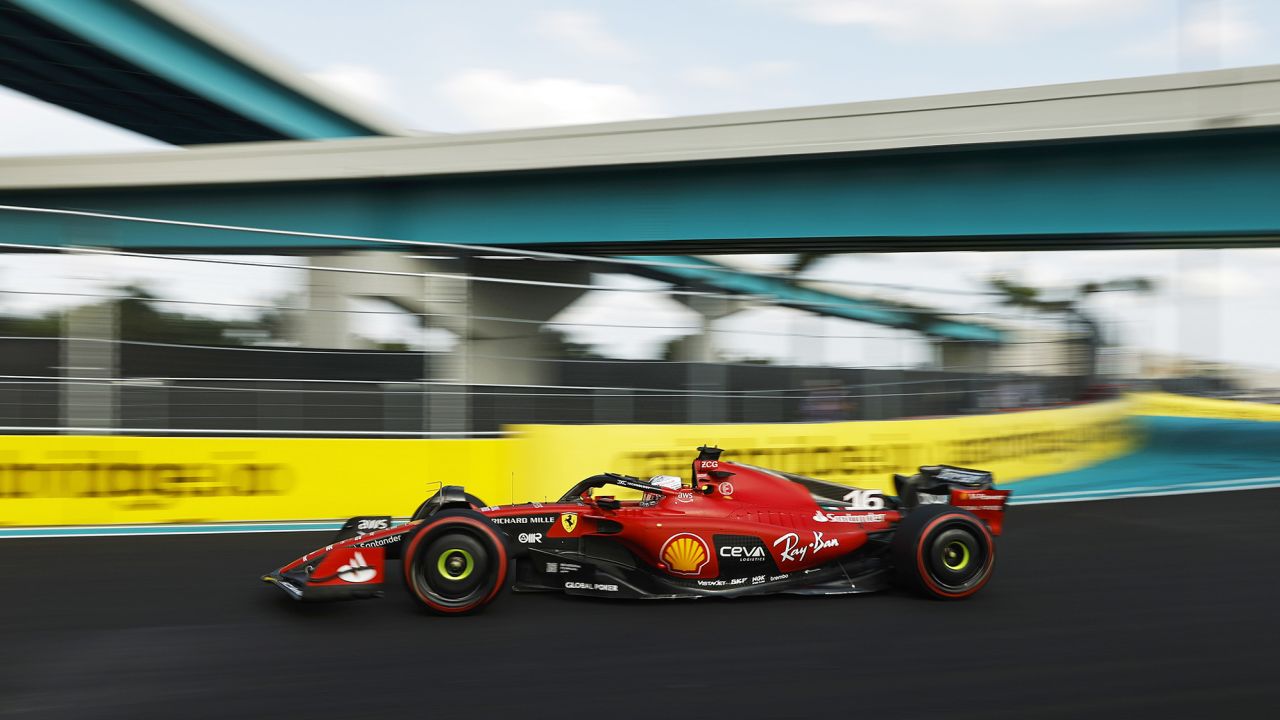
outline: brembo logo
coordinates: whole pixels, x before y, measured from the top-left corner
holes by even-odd
[[[673,536],[667,540],[659,555],[673,573],[693,575],[697,574],[708,561],[710,553],[706,542],[698,536],[688,533],[682,533]]]

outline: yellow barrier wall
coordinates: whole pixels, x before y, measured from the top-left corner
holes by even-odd
[[[688,477],[695,447],[710,443],[726,449],[725,458],[867,488],[891,489],[891,474],[913,472],[922,464],[949,464],[991,470],[999,482],[1076,469],[1127,453],[1137,445],[1136,430],[1128,418],[1130,401],[1119,400],[1071,408],[992,415],[920,420],[766,425],[647,425],[525,426],[516,428],[522,438],[513,449],[518,492],[530,499],[556,498],[574,480],[606,470],[641,476],[662,473]]]
[[[1280,405],[1230,400],[1199,398],[1159,392],[1135,393],[1130,396],[1135,402],[1134,413],[1139,415],[1185,417],[1199,417],[1225,419],[1241,419],[1265,421],[1280,421]]]
[[[436,440],[14,436],[0,438],[0,525],[54,525],[331,519],[360,514],[407,515],[440,484],[459,484],[491,504],[556,498],[578,479],[606,470],[644,476],[664,473],[687,477],[696,446],[710,442],[726,449],[727,458],[869,488],[889,489],[892,472],[912,472],[918,465],[944,463],[992,470],[1000,483],[1087,466],[1130,451],[1137,443],[1126,400],[1073,408],[928,420],[762,425],[525,426],[508,439]]]
[[[461,484],[490,503],[510,500],[509,466],[509,442],[501,439],[432,440],[120,437],[55,436],[11,436],[0,438],[0,525],[40,525],[277,520],[345,518],[357,514],[407,515],[441,483]]]

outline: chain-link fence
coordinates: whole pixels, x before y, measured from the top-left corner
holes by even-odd
[[[854,281],[817,286],[794,273],[754,271],[707,258],[605,258],[428,243],[432,255],[409,254],[399,241],[379,239],[382,249],[307,256],[178,256],[68,246],[48,255],[8,254],[0,270],[0,425],[8,432],[312,435],[412,437],[485,435],[527,423],[775,423],[941,416],[1059,405],[1090,393],[1088,372],[1098,344],[1069,319],[1011,314],[984,292],[935,294],[930,306],[894,296],[931,289]],[[30,251],[19,239],[0,248]]]

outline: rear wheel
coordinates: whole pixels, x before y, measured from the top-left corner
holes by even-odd
[[[499,534],[481,515],[467,511],[445,511],[420,530],[409,543],[403,564],[405,582],[412,595],[429,610],[443,614],[464,614],[479,611],[498,595],[506,579],[509,564],[505,544]]]
[[[433,509],[439,505],[439,499],[437,496],[432,496],[421,503],[415,511],[411,519],[415,520],[424,518],[430,515]],[[465,499],[472,509],[477,511],[487,506],[485,502],[476,496],[469,493],[464,493]]]
[[[944,599],[959,599],[974,594],[989,581],[994,568],[995,550],[992,536],[982,521],[968,511],[944,505],[919,507],[911,512],[899,525],[893,541],[893,556],[900,582],[929,596]]]

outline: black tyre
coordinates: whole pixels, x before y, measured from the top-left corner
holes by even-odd
[[[429,515],[431,510],[434,509],[434,504],[438,504],[438,499],[435,495],[420,504],[411,517],[414,520],[421,519]],[[487,506],[485,502],[476,496],[469,493],[464,493],[464,497],[473,510],[478,510]]]
[[[455,510],[439,513],[427,525],[417,532],[407,547],[402,565],[406,585],[412,595],[429,610],[442,614],[465,614],[478,611],[495,599],[505,583],[510,563],[505,543],[499,532],[482,516],[471,511]]]
[[[981,520],[968,511],[947,505],[928,505],[913,509],[899,525],[892,543],[892,554],[899,582],[928,596],[941,599],[960,599],[974,594],[989,581],[994,569],[995,549],[992,535]]]

